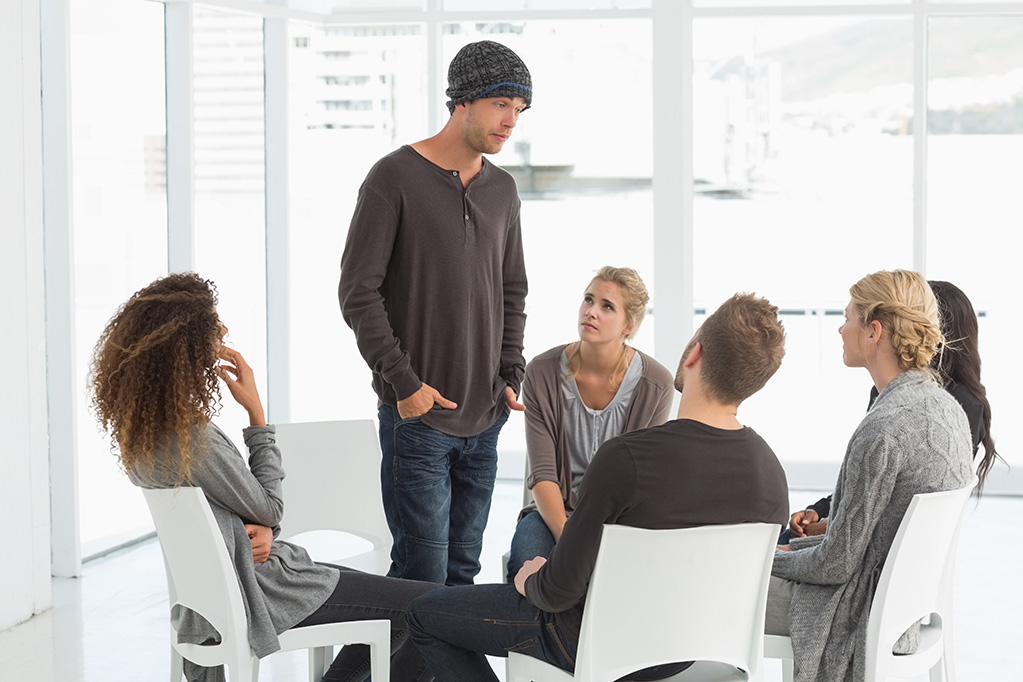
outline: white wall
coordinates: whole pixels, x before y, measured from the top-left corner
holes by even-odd
[[[0,393],[0,413],[3,419],[5,439],[0,458],[0,517],[3,521],[3,545],[14,550],[6,553],[0,564],[0,631],[22,621],[51,606],[49,487],[46,392],[41,117],[39,47],[39,0],[12,0],[4,4],[4,19],[0,24],[0,222],[0,298],[5,327],[0,336],[0,374],[3,378]]]

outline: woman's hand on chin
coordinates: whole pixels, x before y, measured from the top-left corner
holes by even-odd
[[[216,370],[219,376],[225,383],[235,401],[245,409],[249,416],[251,426],[266,426],[265,416],[256,385],[253,371],[239,351],[222,345],[217,355],[223,361],[218,364]]]

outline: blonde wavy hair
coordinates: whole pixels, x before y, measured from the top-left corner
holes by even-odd
[[[645,316],[650,297],[644,282],[636,270],[628,267],[603,266],[595,272],[593,280],[617,284],[622,295],[626,322],[632,328],[625,337],[628,341],[636,334]],[[580,357],[580,344],[575,344],[567,357],[569,373],[574,376],[579,369]],[[623,346],[622,356],[608,379],[615,391],[619,386],[615,379],[627,367],[627,355]]]
[[[888,332],[901,370],[918,369],[929,373],[937,380],[937,374],[929,367],[943,342],[939,306],[931,288],[923,276],[916,272],[900,269],[889,271],[881,271],[865,276],[850,288],[851,299],[862,323],[866,325],[878,320],[884,330]]]

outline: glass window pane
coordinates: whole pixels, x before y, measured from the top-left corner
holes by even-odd
[[[912,265],[912,142],[906,123],[911,107],[912,26],[908,19],[790,18],[702,19],[694,23],[695,298],[697,307],[711,310],[736,291],[756,291],[784,310],[790,348],[778,376],[744,408],[745,420],[757,426],[785,460],[841,461],[849,435],[865,410],[870,383],[867,373],[842,366],[838,327],[851,284],[870,271]],[[828,395],[828,401],[804,400],[807,413],[798,432],[790,428],[791,396]]]
[[[1020,436],[1008,427],[1008,417],[1023,410],[1023,403],[1013,379],[1017,374],[1013,342],[1023,331],[1016,292],[1004,274],[1018,270],[1019,216],[1023,209],[1018,188],[1019,162],[1023,147],[1023,16],[937,18],[929,20],[928,185],[927,202],[928,276],[953,282],[967,294],[980,314],[980,349],[983,360],[983,378],[992,407],[993,430],[998,450],[1011,465],[1023,464],[1020,454]]]
[[[297,23],[291,25],[290,76],[291,97],[290,166],[290,298],[292,326],[291,347],[291,420],[300,421],[376,417],[376,398],[370,385],[371,375],[356,346],[354,335],[341,318],[337,294],[340,260],[359,187],[372,164],[398,146],[427,137],[425,80],[426,48],[421,25],[359,25],[320,27]],[[309,371],[311,358],[318,358],[315,371]]]
[[[164,50],[164,14],[162,4],[125,0],[98,0],[89,4],[71,3],[71,104],[76,347],[75,355],[78,404],[78,433],[80,532],[83,556],[89,556],[151,530],[152,526],[142,495],[123,476],[89,408],[89,389],[86,378],[92,351],[102,329],[118,307],[131,294],[166,272],[166,180]]]
[[[264,179],[263,37],[262,18],[197,8],[194,15],[195,205],[196,271],[215,282],[219,290],[218,314],[230,330],[228,343],[243,353],[255,372],[258,386],[265,392],[266,380],[265,212]],[[241,428],[249,423],[246,415],[225,390],[219,425],[238,443],[241,439]]]

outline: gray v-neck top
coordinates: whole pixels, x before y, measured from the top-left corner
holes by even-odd
[[[562,353],[560,361],[562,395],[564,400],[564,427],[568,437],[568,445],[571,461],[573,490],[577,494],[584,474],[598,448],[606,441],[623,433],[627,419],[632,395],[642,375],[643,361],[638,351],[629,363],[621,384],[612,400],[604,409],[596,410],[585,405],[574,377],[569,371],[567,355]]]

